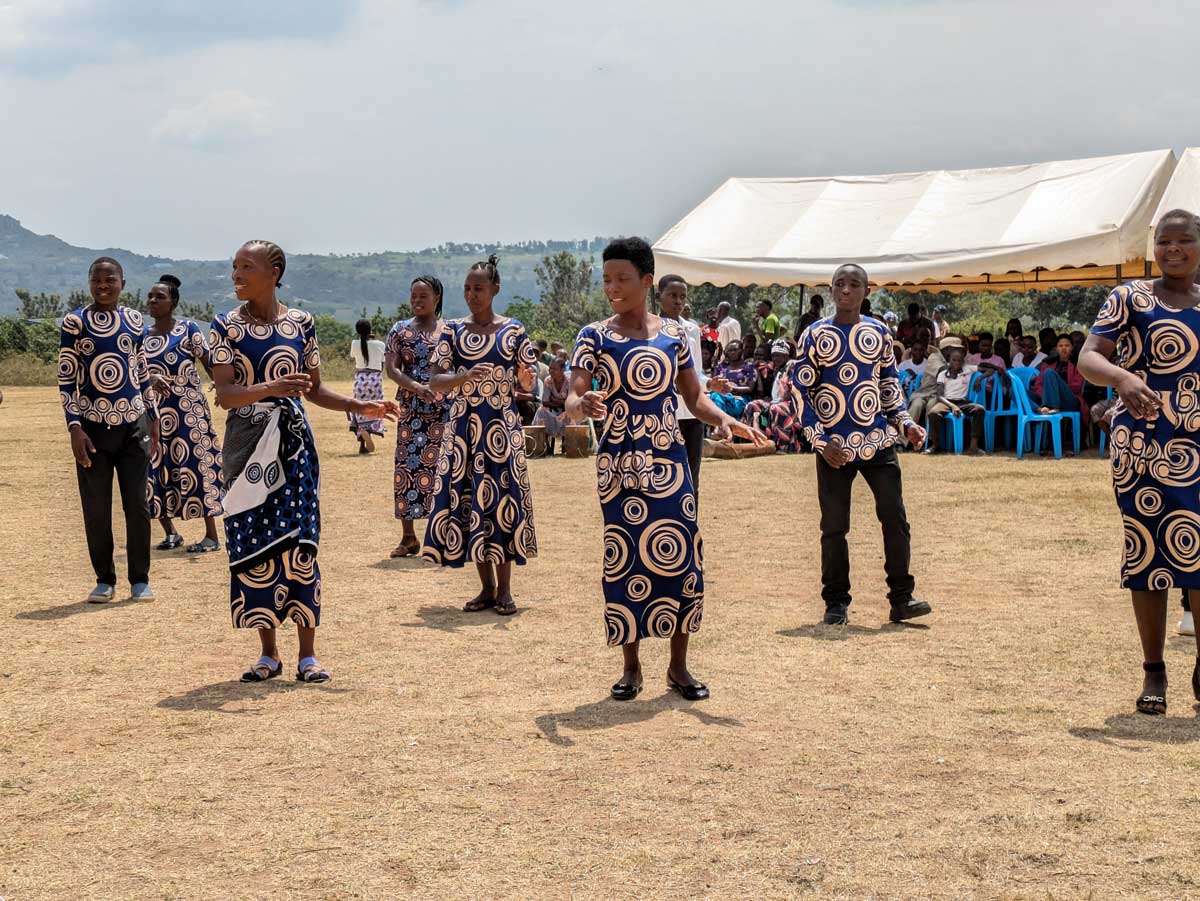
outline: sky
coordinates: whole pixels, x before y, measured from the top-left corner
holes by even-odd
[[[222,259],[251,236],[274,239],[290,252],[341,253],[418,249],[445,241],[481,242],[639,234],[654,240],[730,176],[833,175],[994,166],[1200,144],[1200,22],[1193,0],[744,0],[645,0],[623,3],[565,0],[0,0],[0,211],[76,244],[187,258]]]

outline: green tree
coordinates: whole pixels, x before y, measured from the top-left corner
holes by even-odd
[[[608,313],[608,306],[602,291],[593,283],[594,258],[582,259],[565,250],[544,258],[533,270],[540,293],[540,300],[533,328],[526,322],[527,329],[537,336],[566,345],[573,343],[580,329],[588,323],[605,317]]]
[[[30,320],[55,319],[62,316],[65,312],[60,295],[41,292],[35,295],[26,289],[18,288],[15,293],[20,302],[20,315],[24,318]]]

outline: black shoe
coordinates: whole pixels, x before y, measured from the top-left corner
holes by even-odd
[[[709,690],[703,683],[697,683],[690,685],[683,685],[677,682],[668,674],[667,679],[669,688],[677,693],[686,700],[691,701],[697,701],[707,699],[711,696]]]
[[[826,611],[822,621],[826,625],[847,625],[848,621],[848,605],[844,604],[834,604],[826,607]]]
[[[642,690],[642,685],[636,685],[620,682],[618,682],[611,687],[610,692],[612,699],[619,701],[626,701],[634,699]]]
[[[931,605],[927,602],[911,598],[906,601],[891,604],[889,619],[893,624],[931,614],[932,610]]]

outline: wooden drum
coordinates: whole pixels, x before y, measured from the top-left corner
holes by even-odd
[[[590,456],[590,431],[587,425],[566,425],[563,443],[565,456],[569,458],[584,458]]]
[[[542,426],[524,426],[525,450],[528,458],[539,458],[545,456],[547,445],[546,429]]]

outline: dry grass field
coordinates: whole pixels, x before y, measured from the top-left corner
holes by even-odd
[[[1104,463],[1098,460],[904,458],[919,594],[935,604],[935,615],[916,627],[887,626],[880,539],[865,485],[856,488],[852,550],[856,599],[849,628],[822,627],[815,481],[811,457],[705,462],[701,514],[708,558],[705,624],[694,644],[693,670],[713,688],[712,700],[691,706],[665,690],[665,644],[646,642],[647,690],[632,704],[608,701],[620,654],[605,647],[600,587],[601,523],[590,461],[540,460],[530,463],[541,556],[516,574],[517,617],[458,612],[474,591],[472,574],[386,558],[400,534],[390,509],[391,450],[363,459],[339,415],[313,411],[323,468],[325,614],[318,651],[335,676],[328,686],[302,686],[286,679],[249,687],[236,679],[258,652],[254,635],[230,627],[225,555],[155,554],[156,603],[81,604],[92,584],[68,443],[53,389],[10,389],[0,410],[0,622],[0,895],[9,901],[39,898],[1094,898],[1200,897],[1200,721],[1188,687],[1194,645],[1172,633],[1168,647],[1170,717],[1156,720],[1132,713],[1142,674],[1132,615],[1115,579],[1121,537]],[[295,668],[295,631],[282,633],[285,664]]]

